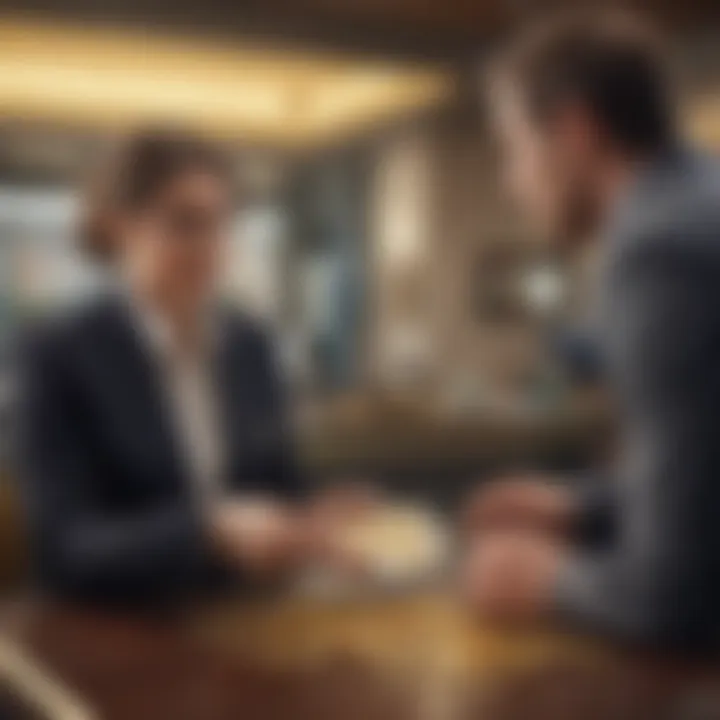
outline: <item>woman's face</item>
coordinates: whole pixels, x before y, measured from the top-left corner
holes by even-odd
[[[123,263],[133,283],[139,284],[142,290],[178,312],[186,312],[196,310],[212,295],[217,283],[231,215],[231,200],[228,185],[220,177],[204,170],[188,170],[170,181],[141,209],[128,213],[122,219]]]

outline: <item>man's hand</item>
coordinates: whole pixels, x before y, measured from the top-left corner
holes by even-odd
[[[565,560],[566,550],[557,543],[519,532],[483,536],[471,549],[461,576],[462,592],[471,605],[484,615],[494,620],[513,622],[532,621],[540,618],[551,609],[554,589],[560,572]]]
[[[529,530],[552,535],[562,535],[569,532],[574,520],[575,510],[572,494],[566,489],[545,479],[528,477],[495,481],[479,489],[470,499],[466,506],[463,520],[465,528],[471,533],[510,530]]]

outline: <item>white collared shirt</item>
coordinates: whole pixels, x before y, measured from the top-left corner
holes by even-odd
[[[223,492],[222,483],[225,461],[220,420],[219,401],[212,363],[220,341],[218,326],[206,322],[204,337],[196,348],[183,348],[173,335],[171,326],[160,316],[149,309],[135,306],[134,312],[153,359],[159,368],[159,376],[168,419],[176,438],[176,444],[181,453],[198,500],[204,504],[212,502]]]

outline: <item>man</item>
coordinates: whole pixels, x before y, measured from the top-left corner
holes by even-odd
[[[476,498],[470,510],[475,530],[463,581],[470,598],[486,615],[516,622],[545,616],[622,639],[677,648],[711,648],[717,645],[720,622],[720,234],[720,169],[711,159],[684,149],[677,135],[673,103],[656,44],[638,19],[607,12],[601,16],[564,18],[530,30],[501,60],[491,88],[508,185],[537,228],[566,248],[590,237],[603,245],[602,275],[597,302],[598,337],[620,421],[620,450],[613,471],[591,482],[560,484],[538,477],[493,484]],[[589,535],[606,538],[602,545],[585,543]]]

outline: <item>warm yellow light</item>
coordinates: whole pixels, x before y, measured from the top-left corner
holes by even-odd
[[[686,115],[686,121],[691,136],[695,142],[716,149],[720,148],[720,101],[715,93],[711,94],[704,94],[696,98],[689,103]]]
[[[294,145],[320,142],[408,112],[429,107],[445,99],[452,90],[450,75],[442,70],[311,53],[272,49],[246,43],[227,46],[185,38],[173,38],[135,31],[59,26],[7,19],[0,21],[0,116],[35,119],[67,123],[118,127],[145,122],[176,122],[231,137]]]

